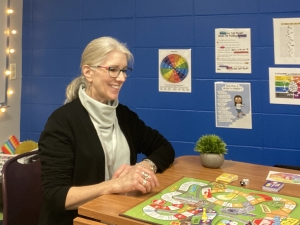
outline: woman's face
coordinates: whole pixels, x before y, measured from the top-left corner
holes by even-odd
[[[235,97],[235,102],[237,103],[241,103],[242,102],[242,98],[240,97]]]
[[[107,101],[113,100],[117,99],[120,91],[123,84],[126,80],[125,74],[122,71],[117,78],[110,78],[108,69],[102,68],[96,68],[90,69],[92,68],[87,65],[83,67],[83,72],[87,80],[90,84],[90,91],[86,87],[86,92],[89,96],[98,101],[103,103],[107,103]],[[108,54],[106,60],[100,64],[94,66],[112,67],[116,67],[120,69],[127,68],[127,58],[125,54],[119,51],[113,51]]]

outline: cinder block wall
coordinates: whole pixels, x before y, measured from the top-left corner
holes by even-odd
[[[50,113],[63,103],[66,85],[80,73],[79,66],[81,53],[86,44],[93,39],[102,36],[113,36],[128,44],[135,57],[134,73],[126,82],[121,92],[120,101],[139,114],[146,123],[159,131],[172,142],[178,156],[196,154],[193,150],[196,141],[203,134],[214,133],[220,135],[228,145],[229,153],[225,159],[268,165],[281,164],[299,165],[300,151],[299,131],[300,119],[300,107],[296,105],[269,104],[268,67],[296,67],[298,66],[274,65],[273,32],[273,18],[285,18],[300,17],[300,0],[229,0],[225,1],[213,0],[99,0],[24,0],[23,19],[23,67],[21,117],[21,139],[37,140]],[[253,129],[215,128],[214,81],[251,82]],[[252,74],[215,74],[215,63],[214,34],[215,28],[251,28],[252,64]],[[192,93],[166,93],[158,91],[158,49],[192,49]]]

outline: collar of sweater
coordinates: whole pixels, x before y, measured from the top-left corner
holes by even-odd
[[[116,108],[118,105],[118,99],[109,102],[109,104],[104,104],[95,100],[86,94],[85,89],[82,85],[79,89],[79,98],[81,102],[84,107],[88,112],[90,116],[98,125],[100,129],[105,129],[109,128],[113,126],[116,118]]]

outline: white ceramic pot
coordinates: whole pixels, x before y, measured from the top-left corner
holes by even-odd
[[[220,168],[224,162],[224,155],[222,154],[202,154],[204,153],[200,154],[200,161],[203,166],[209,168]]]

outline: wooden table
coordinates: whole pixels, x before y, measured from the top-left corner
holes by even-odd
[[[214,182],[215,178],[225,172],[235,174],[239,176],[238,180],[231,183],[234,186],[240,186],[240,180],[245,178],[250,180],[250,184],[245,187],[254,190],[262,190],[262,186],[265,181],[269,171],[279,171],[291,173],[299,173],[299,171],[274,167],[265,166],[253,164],[225,160],[224,164],[218,169],[211,169],[203,167],[200,162],[199,156],[182,156],[177,158],[176,157],[174,164],[163,173],[161,174],[156,174],[160,183],[160,186],[155,188],[153,192],[145,195],[134,192],[124,195],[115,194],[103,195],[79,207],[78,211],[81,216],[88,218],[86,223],[81,223],[79,224],[94,225],[98,225],[102,223],[95,223],[95,221],[109,222],[109,224],[124,225],[130,224],[131,225],[144,225],[149,223],[147,223],[123,217],[118,215],[141,202],[156,194],[163,189],[185,176]],[[285,187],[280,192],[280,194],[289,196],[300,197],[299,185],[291,184],[285,184]]]

